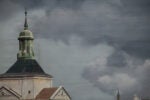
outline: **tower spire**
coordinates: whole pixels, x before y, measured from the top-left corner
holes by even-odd
[[[120,93],[118,88],[117,93],[117,100],[120,100]]]
[[[24,26],[24,30],[27,30],[28,29],[27,16],[27,9],[25,7],[25,21]]]

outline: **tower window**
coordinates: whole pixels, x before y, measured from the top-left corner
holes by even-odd
[[[28,93],[29,94],[32,92],[29,90]]]

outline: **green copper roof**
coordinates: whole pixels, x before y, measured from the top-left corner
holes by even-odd
[[[18,40],[19,39],[24,38],[28,38],[33,39],[34,37],[33,38],[33,33],[29,30],[22,30],[24,31],[20,32]]]

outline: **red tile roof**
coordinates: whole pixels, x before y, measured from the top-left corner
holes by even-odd
[[[42,89],[38,95],[36,96],[36,100],[49,100],[49,99],[58,88],[59,87],[54,87],[50,88],[46,88]]]

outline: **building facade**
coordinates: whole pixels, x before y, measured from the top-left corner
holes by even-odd
[[[20,33],[18,38],[19,42],[19,50],[17,56],[17,60],[5,73],[0,75],[0,100],[71,100],[71,98],[67,92],[64,87],[61,86],[57,87],[53,87],[52,81],[53,77],[50,75],[44,72],[44,71],[40,65],[38,63],[34,57],[33,44],[34,37],[32,32],[28,29],[27,17],[27,13],[25,10],[25,17],[24,30],[21,32]]]

